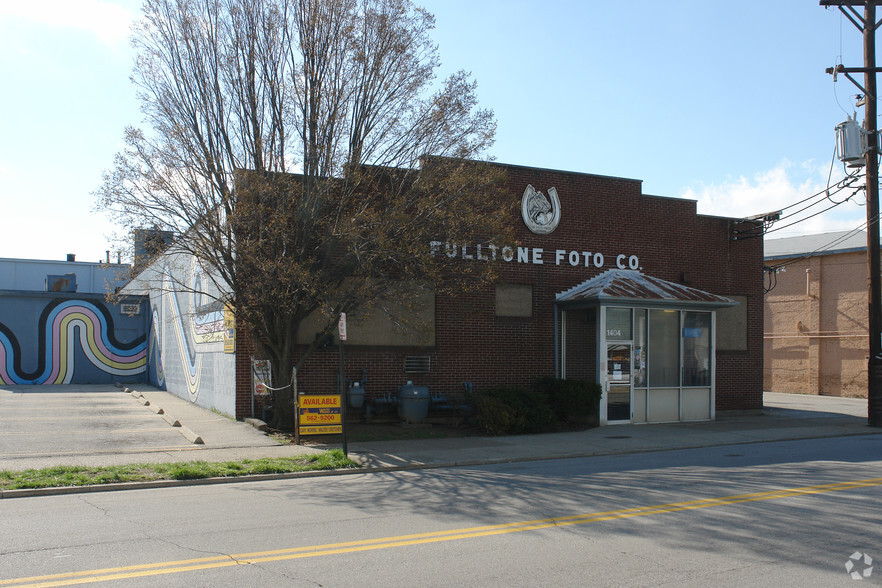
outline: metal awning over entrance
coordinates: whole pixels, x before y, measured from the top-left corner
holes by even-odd
[[[560,308],[578,308],[608,303],[625,304],[638,303],[643,306],[660,306],[675,308],[687,306],[691,308],[701,307],[710,309],[714,308],[732,306],[737,303],[728,298],[643,274],[636,270],[615,270],[610,270],[556,295],[555,305]]]
[[[663,422],[714,419],[715,325],[715,310],[738,304],[730,298],[642,274],[637,270],[609,270],[555,296],[555,376],[595,379],[602,387],[600,424],[618,422]]]

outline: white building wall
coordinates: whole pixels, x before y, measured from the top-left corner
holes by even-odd
[[[193,292],[211,290],[194,257],[169,254],[146,269],[124,288],[124,292],[149,294],[152,320],[149,354],[151,383],[205,408],[216,410],[227,415],[235,415],[235,354],[224,352],[223,308],[214,298]]]

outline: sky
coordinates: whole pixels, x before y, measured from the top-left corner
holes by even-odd
[[[437,18],[433,35],[442,56],[441,77],[461,69],[473,73],[482,107],[492,108],[498,121],[497,141],[490,153],[498,162],[642,180],[644,194],[695,199],[700,214],[745,217],[785,208],[822,190],[843,175],[843,166],[834,159],[834,127],[854,113],[857,89],[841,75],[836,83],[824,70],[838,63],[853,67],[863,66],[861,33],[836,9],[824,9],[814,0],[744,0],[737,3],[700,0],[632,0],[627,3],[593,0],[416,0]],[[129,43],[130,26],[141,8],[138,0],[0,0],[0,228],[0,258],[63,260],[71,252],[81,261],[115,260],[121,234],[95,206],[95,194],[121,145],[125,126],[141,126],[142,117],[130,77],[134,56]],[[768,234],[768,238],[859,228],[866,220],[862,193],[829,212]]]

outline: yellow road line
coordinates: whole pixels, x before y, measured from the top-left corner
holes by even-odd
[[[0,586],[33,587],[47,588],[121,579],[128,579],[200,570],[349,553],[490,536],[612,520],[753,502],[842,491],[882,485],[882,477],[860,480],[784,489],[716,498],[704,499],[567,516],[547,518],[509,523],[346,542],[290,548],[278,550],[181,560],[4,580],[0,580]]]

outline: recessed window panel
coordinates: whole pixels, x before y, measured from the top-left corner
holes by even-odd
[[[684,316],[683,331],[683,386],[709,386],[711,378],[711,344],[711,314],[704,312],[685,312]]]
[[[606,340],[611,341],[619,340],[626,341],[631,340],[632,336],[631,315],[631,308],[606,308]]]
[[[649,310],[648,378],[650,387],[679,387],[680,372],[679,351],[680,320],[679,312],[666,310]]]
[[[647,355],[646,335],[647,313],[646,309],[635,309],[634,346],[634,358],[633,379],[635,387],[646,387],[647,383]]]

